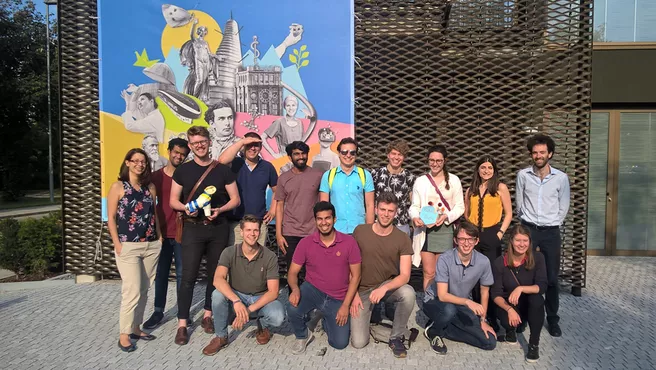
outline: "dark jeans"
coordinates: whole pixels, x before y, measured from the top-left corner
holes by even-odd
[[[540,335],[541,330],[544,324],[544,320],[545,316],[544,311],[544,307],[545,301],[541,294],[521,294],[518,305],[514,307],[516,311],[520,316],[522,323],[528,322],[530,330],[530,335],[529,344],[535,345],[539,345]],[[517,329],[510,326],[508,318],[508,312],[498,307],[497,308],[497,314],[502,326],[508,331]]]
[[[319,311],[323,314],[323,327],[328,337],[328,342],[331,347],[338,349],[343,349],[349,344],[350,324],[350,317],[344,326],[338,326],[336,322],[337,313],[343,302],[333,298],[324,293],[306,281],[300,286],[300,299],[297,308],[290,305],[287,307],[288,318],[292,325],[296,339],[305,339],[308,335],[308,331],[306,321],[306,315],[316,308]]]
[[[500,224],[483,229],[483,230],[479,235],[479,242],[476,246],[475,249],[486,256],[489,259],[491,266],[497,258],[501,255],[501,241],[497,236],[501,226]],[[486,317],[490,324],[494,329],[498,328],[496,310],[496,306],[490,294],[488,301],[487,312]],[[481,303],[480,286],[478,283],[472,292],[472,297],[475,302]]]
[[[435,335],[455,341],[466,343],[475,347],[487,350],[493,350],[496,346],[496,338],[490,333],[487,339],[481,327],[480,318],[473,313],[468,307],[449,303],[444,303],[435,298],[423,304],[423,312],[434,322],[429,334]]]
[[[559,305],[559,291],[558,278],[560,269],[561,253],[561,236],[559,228],[545,229],[539,229],[528,225],[524,225],[530,230],[533,248],[535,249],[539,248],[540,252],[544,255],[547,272],[547,276],[548,284],[545,296],[545,303],[546,319],[549,324],[557,324],[560,319],[558,315]]]
[[[287,248],[287,252],[285,256],[285,260],[287,264],[287,270],[288,272],[291,265],[294,252],[298,244],[304,237],[292,236],[283,236],[287,242],[288,247]],[[298,275],[298,285],[300,286],[304,280],[305,274],[305,269],[306,268],[302,267]]]
[[[178,319],[188,319],[195,286],[201,263],[202,257],[205,256],[206,264],[207,283],[205,296],[204,309],[211,312],[212,306],[211,296],[214,290],[213,281],[214,275],[220,255],[226,247],[229,235],[229,229],[227,221],[223,219],[219,219],[217,224],[204,225],[189,222],[185,222],[182,238],[182,284],[178,294]]]
[[[181,256],[182,250],[182,245],[176,242],[174,238],[166,238],[163,240],[155,281],[154,307],[156,312],[163,312],[165,308],[169,281],[169,276],[172,260],[175,259],[176,289],[179,292],[182,282],[182,260]]]

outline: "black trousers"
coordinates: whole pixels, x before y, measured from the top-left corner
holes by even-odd
[[[182,238],[182,285],[178,293],[178,319],[188,319],[195,286],[203,256],[205,256],[206,263],[207,281],[204,306],[204,310],[211,310],[212,306],[211,297],[214,290],[213,281],[215,271],[217,267],[220,255],[227,246],[229,234],[229,227],[226,219],[219,219],[217,223],[207,225],[185,222]]]
[[[545,301],[541,294],[522,294],[515,309],[520,316],[522,323],[528,322],[530,333],[529,344],[535,345],[539,345],[540,333],[543,326],[545,317],[544,310]],[[517,329],[509,324],[508,312],[498,307],[497,308],[497,315],[502,326],[508,331],[513,331]]]
[[[486,256],[489,260],[491,266],[497,258],[501,255],[501,241],[497,236],[501,226],[501,223],[484,229],[479,235],[479,242],[476,246],[475,249]],[[490,294],[488,302],[488,307],[486,317],[493,329],[498,327],[497,320],[497,313],[496,306]],[[472,297],[475,302],[481,303],[480,286],[478,283],[472,291]]]
[[[287,246],[287,251],[285,256],[285,260],[287,264],[287,269],[288,273],[292,262],[293,255],[298,244],[304,237],[292,236],[283,236],[287,242],[288,248]],[[303,266],[298,275],[298,283],[299,287],[304,280],[305,274],[305,269]]]
[[[561,243],[562,243],[560,231],[559,227],[546,229],[536,227],[522,223],[530,230],[532,242],[534,250],[538,248],[545,258],[548,284],[545,296],[545,304],[546,318],[549,325],[557,324],[559,321],[558,309],[559,311],[559,289],[558,278],[560,269],[561,255]]]

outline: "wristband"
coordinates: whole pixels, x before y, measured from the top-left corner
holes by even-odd
[[[239,303],[241,303],[241,300],[237,299],[237,300],[232,301],[233,305]]]

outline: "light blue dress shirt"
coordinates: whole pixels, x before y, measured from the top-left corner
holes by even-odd
[[[523,169],[518,172],[516,183],[516,191],[515,195],[517,212],[520,220],[539,226],[561,226],[568,212],[570,203],[570,187],[568,177],[565,173],[550,166],[550,173],[546,175],[544,179],[540,179],[539,175],[534,172],[532,167]]]
[[[374,191],[374,185],[372,176],[369,171],[364,170],[365,176],[364,190],[356,165],[348,175],[338,166],[331,188],[329,187],[328,180],[330,171],[327,171],[323,174],[319,190],[321,192],[329,194],[330,202],[335,206],[337,220],[335,224],[335,229],[343,233],[351,234],[357,225],[365,224],[365,198],[363,194]]]

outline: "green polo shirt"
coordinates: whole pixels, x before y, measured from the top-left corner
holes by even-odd
[[[278,263],[276,254],[266,248],[259,246],[259,251],[250,262],[243,254],[241,243],[232,246],[228,247],[222,252],[219,261],[219,265],[228,268],[228,273],[230,286],[235,290],[245,294],[257,295],[267,291],[267,280],[279,278]]]

